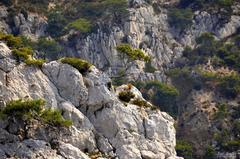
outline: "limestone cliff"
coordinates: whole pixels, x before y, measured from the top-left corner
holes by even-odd
[[[70,158],[74,159],[79,158],[88,159],[87,153],[100,152],[106,156],[101,158],[138,159],[144,159],[149,158],[154,159],[177,159],[175,149],[175,137],[174,120],[166,113],[148,108],[144,108],[133,104],[124,105],[118,98],[116,93],[111,85],[111,81],[108,76],[92,66],[87,74],[83,75],[77,70],[68,64],[64,64],[58,61],[54,61],[44,64],[42,69],[22,63],[17,63],[10,50],[4,43],[0,43],[0,58],[1,62],[0,69],[0,86],[1,108],[4,108],[6,103],[12,100],[21,99],[37,99],[41,98],[46,100],[49,107],[56,108],[63,110],[64,117],[73,121],[73,125],[69,128],[63,128],[55,129],[40,125],[36,121],[27,125],[27,130],[24,124],[16,121],[11,121],[1,120],[0,123],[1,142],[0,147],[0,158]],[[144,100],[140,92],[133,87],[129,88],[127,85],[120,88],[123,89],[128,89],[134,93],[136,97]],[[25,130],[24,135],[21,134],[21,130]]]

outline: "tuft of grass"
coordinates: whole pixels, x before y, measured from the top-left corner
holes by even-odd
[[[93,64],[91,64],[86,61],[79,58],[70,57],[66,57],[62,59],[61,58],[61,62],[67,64],[68,64],[77,69],[80,73],[84,74],[89,70],[92,65]]]

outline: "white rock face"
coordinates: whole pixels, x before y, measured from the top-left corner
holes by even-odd
[[[46,100],[49,106],[62,110],[64,118],[73,120],[73,124],[70,128],[62,129],[58,131],[49,129],[43,126],[39,127],[33,125],[27,131],[27,139],[17,137],[17,133],[23,125],[20,123],[1,121],[0,134],[0,157],[5,158],[7,156],[13,157],[14,154],[21,158],[46,158],[89,159],[85,152],[91,152],[100,151],[110,157],[115,157],[121,159],[141,159],[150,158],[163,159],[171,157],[176,159],[175,144],[175,136],[174,121],[169,115],[158,110],[152,110],[149,108],[144,108],[131,104],[125,105],[119,100],[117,95],[125,86],[119,87],[116,92],[112,89],[111,82],[107,75],[98,70],[94,67],[90,67],[90,72],[83,76],[79,71],[69,65],[54,61],[43,65],[42,70],[36,67],[30,66],[24,64],[16,65],[8,72],[0,69],[0,97],[3,104],[11,100],[22,98],[26,98],[35,99],[42,98]],[[131,90],[135,95],[143,100],[141,93],[132,85]],[[4,46],[0,51],[2,57],[9,53],[9,49]],[[21,149],[17,149],[17,145],[22,145]],[[5,45],[0,42],[0,46]],[[16,144],[11,144],[14,140]]]
[[[212,32],[220,39],[224,38],[235,33],[240,25],[240,17],[238,13],[234,14],[230,19],[230,21],[225,24],[220,20],[220,16],[216,14],[211,14],[205,11],[195,11],[192,28],[182,31],[173,28],[173,26],[169,26],[168,21],[168,15],[169,9],[162,6],[170,5],[177,2],[179,0],[172,0],[168,1],[160,0],[153,1],[145,0],[128,0],[131,5],[129,9],[130,14],[122,20],[122,23],[112,24],[104,24],[108,27],[100,25],[97,31],[84,38],[78,38],[76,44],[75,49],[71,47],[67,53],[69,55],[78,55],[94,64],[99,68],[104,70],[111,75],[116,75],[123,64],[122,60],[120,59],[116,50],[116,46],[122,43],[129,43],[136,48],[140,48],[152,57],[152,64],[158,71],[151,73],[144,73],[142,66],[139,64],[134,63],[129,71],[129,78],[135,80],[166,80],[163,71],[165,66],[169,66],[176,58],[181,56],[182,52],[187,45],[191,46],[195,46],[195,39],[205,32]],[[149,3],[153,3],[156,2],[157,4],[158,11]],[[235,7],[240,7],[236,5]]]

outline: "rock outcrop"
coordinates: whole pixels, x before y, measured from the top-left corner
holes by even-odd
[[[168,18],[169,7],[177,1],[171,0],[167,2],[163,1],[155,1],[151,2],[143,0],[129,0],[130,6],[129,11],[129,15],[123,20],[122,24],[99,24],[98,30],[90,34],[84,38],[76,38],[75,47],[69,48],[67,54],[71,54],[75,56],[79,56],[89,61],[106,72],[111,75],[116,75],[123,64],[115,48],[121,43],[130,43],[133,47],[140,48],[152,57],[152,65],[158,70],[153,73],[146,73],[141,65],[134,63],[131,70],[128,71],[130,77],[135,80],[151,80],[155,79],[165,81],[164,68],[167,66],[171,65],[174,60],[182,55],[182,52],[187,45],[193,47],[195,44],[195,39],[205,32],[213,32],[220,40],[235,33],[240,26],[240,16],[236,13],[232,15],[229,22],[223,23],[220,21],[221,17],[219,14],[212,14],[205,11],[197,11],[194,13],[193,24],[191,28],[181,31],[168,24]]]
[[[1,108],[9,101],[19,99],[45,99],[49,107],[61,109],[65,118],[73,120],[73,125],[69,128],[61,128],[47,127],[36,121],[31,121],[26,129],[24,124],[13,121],[9,121],[1,120],[0,129],[1,137],[0,152],[0,158],[66,158],[73,159],[77,158],[86,159],[90,158],[87,154],[98,151],[106,155],[101,158],[108,158],[115,157],[121,159],[144,159],[148,158],[155,159],[177,159],[175,149],[175,137],[174,120],[166,113],[148,108],[144,108],[131,104],[124,104],[119,100],[117,95],[111,85],[111,81],[108,76],[92,66],[87,74],[83,75],[77,70],[69,65],[56,61],[49,62],[43,65],[42,69],[22,63],[17,63],[12,56],[11,51],[4,43],[0,43],[0,56],[5,65],[0,65],[0,92]],[[144,100],[139,92],[135,87],[131,87],[132,92],[138,97]],[[11,66],[7,70],[5,66]],[[24,130],[24,136],[20,133]]]

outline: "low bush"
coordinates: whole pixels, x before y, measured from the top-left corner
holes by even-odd
[[[149,73],[153,73],[158,70],[156,68],[152,66],[151,62],[147,62],[146,64],[145,62],[145,66],[144,71]]]
[[[187,29],[192,26],[193,13],[191,9],[179,9],[175,8],[175,9],[170,10],[168,16],[168,21],[170,25],[171,26],[175,27],[175,28],[183,30]]]
[[[121,56],[123,60],[125,56],[126,55],[129,59],[134,60],[141,60],[146,62],[150,61],[150,56],[146,55],[145,54],[141,49],[136,49],[132,48],[129,44],[122,44],[120,45],[119,45],[116,47],[117,51],[121,53],[120,56],[120,58]]]
[[[21,59],[26,60],[33,55],[33,50],[31,48],[23,47],[24,48],[14,49],[12,52],[12,53],[19,61]]]
[[[62,61],[60,62],[68,64],[77,69],[80,73],[85,74],[89,69],[92,65],[86,61],[78,58],[70,57],[66,57],[60,60]]]
[[[46,103],[44,100],[40,99],[36,100],[20,100],[10,101],[6,106],[4,109],[2,109],[0,113],[2,117],[17,117],[25,121],[28,120],[35,119],[48,124],[50,125],[63,127],[64,126],[71,126],[72,124],[73,123],[69,120],[65,120],[62,116],[60,111],[58,110],[48,109],[44,109]]]
[[[178,140],[175,148],[178,156],[184,157],[186,159],[193,159],[193,150],[191,144],[190,144],[187,142],[183,140]]]
[[[60,126],[68,127],[72,125],[72,121],[68,120],[66,120],[62,117],[61,112],[62,111],[50,109],[47,109],[43,111],[41,115],[42,120],[46,123],[54,126],[58,126],[62,127]]]
[[[14,36],[12,34],[8,34],[0,33],[0,40],[2,40],[6,42],[8,46],[14,48],[18,48],[22,46],[22,41],[20,37]]]
[[[219,103],[217,106],[218,110],[215,114],[215,119],[219,120],[220,118],[220,120],[226,118],[228,115],[227,107],[226,103]]]
[[[135,99],[132,101],[132,104],[139,106],[139,107],[148,108],[152,107],[152,105],[147,102],[146,101],[139,98]]]
[[[47,61],[43,59],[27,59],[26,61],[25,59],[25,63],[28,65],[31,65],[39,67],[43,67],[41,66]]]
[[[38,100],[25,100],[27,101],[20,100],[10,101],[2,111],[2,113],[8,116],[12,116],[23,117],[26,115],[31,115],[40,114],[45,104],[45,101],[40,99]]]
[[[62,50],[62,48],[58,42],[52,39],[42,38],[44,37],[40,38],[39,39],[38,41],[34,43],[33,48],[36,49],[45,59],[46,57],[49,58],[54,59],[54,57],[56,58]]]
[[[178,90],[173,86],[163,83],[159,81],[146,81],[144,82],[135,82],[133,83],[141,92],[146,100],[148,100],[163,111],[165,111],[176,117],[177,113],[177,108],[176,104],[177,98],[179,95],[180,94]]]
[[[49,13],[48,18],[48,22],[47,31],[51,36],[55,38],[58,37],[62,36],[65,32],[65,28],[67,25],[68,21],[65,17],[63,11],[59,8],[53,10]]]
[[[68,27],[72,28],[79,31],[83,33],[86,33],[91,31],[92,26],[91,22],[86,19],[82,18],[80,18],[76,20],[70,23],[69,23]]]
[[[228,151],[229,152],[238,151],[240,148],[240,140],[232,140],[228,141],[223,144],[222,145],[222,150]]]
[[[129,103],[131,99],[135,97],[135,96],[131,91],[127,90],[120,92],[118,96],[120,100],[125,102]]]
[[[223,94],[225,97],[230,98],[236,98],[240,93],[240,76],[237,74],[233,74],[225,76],[220,79],[221,82],[220,82],[219,86],[221,94]]]
[[[211,146],[207,146],[206,151],[204,157],[204,159],[215,159],[216,157],[216,153],[214,149],[215,148]]]

